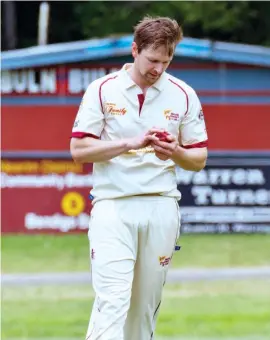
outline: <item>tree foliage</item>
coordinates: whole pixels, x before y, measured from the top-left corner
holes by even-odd
[[[182,26],[185,36],[230,42],[234,42],[270,46],[270,2],[256,1],[134,1],[90,1],[86,2],[76,1],[67,2],[53,1],[50,5],[49,43],[64,42],[88,39],[95,37],[102,37],[121,34],[132,34],[134,25],[145,15],[159,16],[169,16],[175,18]],[[16,2],[18,37],[18,48],[36,45],[37,39],[38,2],[23,2]]]

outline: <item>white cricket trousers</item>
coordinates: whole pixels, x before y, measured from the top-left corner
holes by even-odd
[[[180,218],[178,202],[175,198],[158,196],[136,196],[133,197],[99,201],[94,206],[91,213],[89,232],[92,278],[92,282],[95,293],[95,299],[86,338],[88,340],[153,340],[156,321],[160,307],[163,287],[165,283],[168,269],[179,234],[180,226]]]

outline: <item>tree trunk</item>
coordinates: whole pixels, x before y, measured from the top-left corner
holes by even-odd
[[[16,16],[16,6],[14,2],[15,1],[3,1],[4,20],[4,33],[6,49],[9,50],[16,49],[17,45],[17,37]]]

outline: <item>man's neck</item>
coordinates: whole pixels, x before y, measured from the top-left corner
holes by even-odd
[[[128,72],[131,78],[135,83],[137,85],[141,88],[144,94],[145,94],[147,90],[151,85],[144,80],[138,72],[137,73],[133,63]]]

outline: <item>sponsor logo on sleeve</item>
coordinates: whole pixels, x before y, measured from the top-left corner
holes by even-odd
[[[200,120],[204,120],[204,116],[203,111],[204,110],[200,109],[199,114],[198,116]]]

